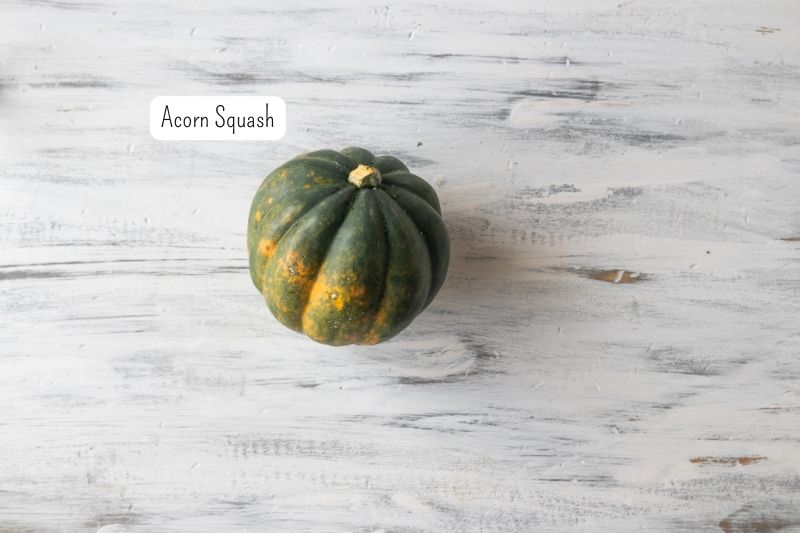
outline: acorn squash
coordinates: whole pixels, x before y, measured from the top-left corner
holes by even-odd
[[[252,200],[247,231],[250,271],[253,283],[263,295],[271,312],[282,324],[319,342],[332,345],[373,344],[387,340],[400,332],[430,304],[445,279],[449,261],[450,245],[437,195],[428,183],[414,174],[397,158],[386,155],[377,157],[365,149],[352,147],[340,151],[320,150],[300,155],[279,167],[265,178]]]

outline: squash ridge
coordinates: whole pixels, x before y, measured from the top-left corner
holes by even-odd
[[[431,206],[441,218],[441,206],[435,190],[427,181],[409,171],[398,170],[394,170],[383,175],[384,180],[384,184],[391,186],[398,187],[418,197],[427,204]],[[431,199],[427,198],[420,194],[407,184],[395,182],[391,179],[395,177],[407,177],[412,179],[412,181],[417,181],[420,188],[425,188],[430,193]]]
[[[396,205],[399,210],[399,212],[406,216],[411,224],[416,229],[415,237],[420,239],[429,258],[430,276],[430,281],[424,302],[420,309],[412,316],[415,317],[425,309],[430,301],[433,288],[433,282],[435,275],[435,266],[433,263],[431,248],[428,241],[424,236],[425,234],[414,219],[404,207],[401,203],[396,200],[393,196],[386,191],[384,193],[388,199]],[[423,200],[426,205],[428,203]]]
[[[360,190],[356,190],[356,194],[353,194],[347,206],[345,215],[341,219],[333,235],[326,244],[325,251],[322,256],[322,259],[312,278],[306,295],[304,300],[300,306],[301,311],[300,316],[300,325],[301,329],[305,334],[305,318],[310,296],[318,280],[320,272],[327,261],[328,256],[333,244],[337,237],[341,228],[352,212],[352,208]]]
[[[385,297],[388,289],[389,277],[389,265],[391,257],[391,240],[388,235],[388,227],[387,218],[382,203],[378,201],[377,196],[373,191],[369,191],[375,196],[374,200],[380,214],[383,227],[383,236],[385,243],[385,248],[384,252],[385,256],[384,265],[382,288],[373,310],[372,316],[362,334],[368,334],[373,328],[377,319],[377,310],[381,309]]]
[[[436,276],[436,272],[437,264],[435,266],[432,258],[434,254],[430,253],[432,247],[427,237],[426,238],[427,233],[420,228],[415,219],[403,205],[392,195],[388,193],[389,187],[386,187],[387,191],[386,196],[397,205],[401,212],[405,214],[416,230],[417,234],[421,238],[425,248],[428,252],[430,259],[430,275],[431,283],[428,289],[425,300],[426,302],[425,307],[430,303],[434,289],[438,290],[433,283]],[[418,198],[426,205],[431,205],[420,197],[412,192],[404,188],[402,189]]]
[[[277,247],[284,236],[307,214],[313,209],[332,196],[339,193],[347,184],[343,184],[329,194],[312,203],[307,208],[304,204],[302,211],[298,214],[293,222],[286,227],[280,235],[273,239],[274,246]],[[252,241],[248,238],[248,245],[253,247],[253,250],[248,250],[250,256],[255,250],[255,244],[259,238],[262,238],[262,224],[267,220],[265,216],[261,221],[258,222],[254,229],[254,237]],[[264,273],[266,273],[268,263],[273,259],[267,257],[264,263]],[[261,287],[256,287],[263,293],[264,280],[261,278]]]
[[[303,217],[322,204],[333,197],[349,189],[348,187],[343,187],[333,193],[323,198],[297,218],[286,230],[276,242],[275,245],[276,249],[280,245],[280,241],[296,226],[300,223]],[[268,266],[272,258],[269,258],[265,264],[264,272],[262,274],[262,287],[266,286],[264,277],[268,274]],[[349,212],[349,207],[352,206],[352,198],[348,206],[348,212],[342,219],[342,224]],[[331,244],[329,244],[320,266],[324,263],[324,257],[326,256]],[[312,282],[312,288],[318,274],[319,270],[317,271]],[[304,310],[307,303],[306,301],[301,308]],[[331,238],[331,243],[334,241]]]
[[[344,173],[343,179],[346,183],[347,176],[346,175],[351,169],[345,169],[336,161],[315,156],[307,157],[304,156],[291,161],[300,161],[305,162],[312,161],[315,163],[323,163],[329,165],[334,168],[338,171]],[[354,169],[356,165],[354,163],[353,167]]]

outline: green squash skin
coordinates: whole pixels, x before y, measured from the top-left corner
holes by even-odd
[[[448,235],[439,211],[435,209],[418,196],[401,187],[389,185],[384,190],[404,211],[411,219],[425,241],[429,252],[432,269],[431,278],[431,290],[426,301],[425,306],[431,303],[445,279],[449,262],[450,244]]]
[[[348,212],[348,206],[357,191],[353,188],[344,188],[327,197],[297,220],[281,238],[270,261],[266,265],[263,279],[262,292],[266,298],[268,306],[277,319],[293,330],[302,331],[302,314],[318,272],[326,258],[327,250]]]
[[[411,322],[426,306],[426,300],[431,288],[431,270],[430,255],[424,241],[410,219],[400,207],[388,197],[384,191],[377,191],[376,195],[381,206],[387,231],[388,253],[388,266],[385,278],[386,283],[381,305],[377,310],[368,335],[365,339],[368,344],[377,343],[392,337],[407,327]]]
[[[251,276],[254,284],[260,291],[267,262],[258,259],[258,242],[250,240],[258,237],[268,243],[272,243],[269,247],[274,248],[284,234],[298,219],[323,200],[344,187],[342,184],[334,185],[320,186],[309,189],[295,190],[281,196],[277,202],[273,201],[274,208],[270,208],[266,201],[259,202],[267,215],[258,222],[251,217],[251,231],[248,240]]]
[[[384,175],[394,171],[402,171],[409,172],[407,166],[400,160],[392,156],[385,155],[383,156],[379,156],[375,158],[375,165],[379,170]]]
[[[384,280],[386,268],[386,242],[384,238],[384,223],[373,189],[360,189],[328,249],[325,262],[317,275],[312,292],[305,308],[302,321],[303,331],[313,339],[335,345],[351,344],[363,338],[371,324],[373,311],[379,304],[384,288]],[[368,253],[363,253],[365,242],[372,243]]]
[[[277,168],[266,177],[254,196],[249,215],[247,239],[251,278],[272,313],[282,324],[319,342],[331,345],[373,344],[387,340],[403,330],[429,305],[444,282],[449,262],[450,243],[441,215],[441,207],[434,189],[393,156],[375,156],[365,149],[352,147],[340,151],[320,150],[300,155]],[[360,165],[372,166],[381,173],[382,181],[377,187],[358,187],[348,182],[349,173]]]
[[[341,150],[341,153],[357,164],[362,164],[371,166],[375,166],[375,156],[370,152],[362,148],[356,147],[349,147]]]
[[[418,196],[431,206],[441,218],[441,210],[438,198],[433,188],[426,182],[420,178],[408,172],[399,171],[395,171],[384,175],[382,181],[385,188],[393,185],[406,190]]]

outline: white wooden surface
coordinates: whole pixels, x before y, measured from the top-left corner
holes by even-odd
[[[311,2],[176,2],[3,0],[0,10],[0,532],[542,531],[800,531],[800,110],[800,5],[792,1],[619,1],[406,3],[373,7],[351,0],[334,7]],[[244,235],[250,198],[266,171],[304,150],[350,145],[396,155],[437,185],[454,247],[449,278],[434,304],[399,338],[378,347],[327,348],[287,331],[272,319],[248,278]],[[162,94],[274,94],[287,99],[290,132],[278,143],[164,143],[148,137],[149,99]]]

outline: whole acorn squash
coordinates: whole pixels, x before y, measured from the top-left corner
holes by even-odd
[[[262,293],[271,312],[284,325],[319,342],[332,345],[373,344],[389,339],[401,331],[429,305],[444,281],[449,262],[450,242],[442,219],[438,196],[429,184],[409,171],[401,161],[391,156],[375,156],[365,149],[352,147],[340,151],[320,150],[301,155],[280,166],[264,179],[253,200],[248,221],[248,242],[250,273],[256,288]]]

